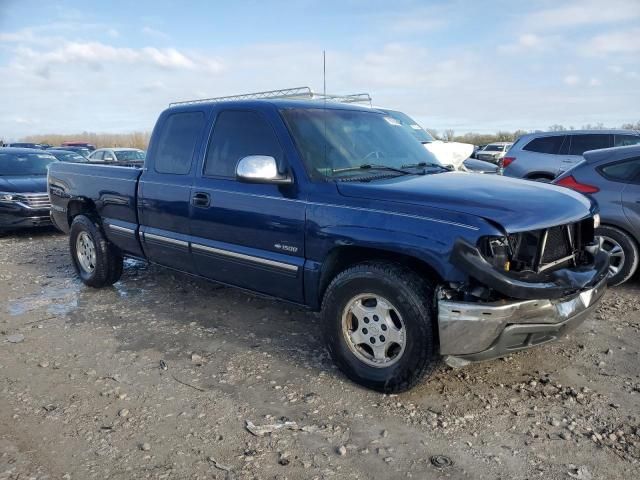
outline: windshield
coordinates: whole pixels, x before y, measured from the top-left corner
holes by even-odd
[[[401,125],[409,131],[416,139],[422,143],[430,143],[436,140],[431,135],[419,125],[410,117],[406,114],[402,112],[389,110],[381,110],[383,111],[393,118],[399,121]]]
[[[114,152],[118,161],[139,161],[144,160],[145,156],[143,151],[137,150],[124,150],[122,151],[118,151]]]
[[[84,157],[74,152],[52,152],[52,155],[56,157],[59,161],[74,162],[85,162],[88,160]]]
[[[501,145],[488,145],[482,150],[485,151],[490,151],[499,152],[504,151],[505,146]]]
[[[47,175],[47,165],[57,160],[52,155],[36,153],[8,153],[0,152],[0,176],[26,176]]]
[[[408,165],[437,164],[436,158],[429,152],[396,120],[391,117],[376,112],[313,108],[289,108],[281,111],[311,177],[316,178],[336,178],[340,177],[369,175],[380,167],[401,168]],[[363,165],[374,165],[372,169],[360,171],[356,170]]]

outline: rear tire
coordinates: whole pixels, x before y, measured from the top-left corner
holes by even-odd
[[[637,269],[640,257],[637,243],[629,234],[615,227],[604,225],[597,229],[595,234],[602,238],[602,248],[609,253],[611,262],[608,281],[608,286],[614,286],[619,285],[625,282],[633,276]]]
[[[435,313],[433,309],[433,286],[413,271],[401,265],[387,262],[371,261],[354,266],[337,275],[326,290],[322,305],[323,324],[327,346],[334,361],[347,377],[359,384],[378,391],[388,393],[400,392],[410,389],[422,379],[431,374],[438,364],[435,330]]]
[[[120,279],[123,268],[123,258],[119,251],[105,238],[99,227],[88,217],[84,215],[78,215],[73,220],[70,231],[70,251],[75,269],[82,281],[88,286],[98,288],[112,285]]]

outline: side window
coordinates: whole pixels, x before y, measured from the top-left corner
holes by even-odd
[[[581,155],[586,151],[606,148],[610,147],[610,136],[607,134],[576,134],[571,136],[571,146],[569,152],[570,155]]]
[[[564,139],[564,135],[553,136],[539,137],[534,139],[527,144],[523,149],[524,150],[540,153],[553,154],[557,154],[559,151]]]
[[[265,118],[257,112],[245,111],[230,111],[222,111],[216,119],[207,154],[204,175],[235,178],[235,169],[238,162],[241,158],[251,155],[265,155],[274,157],[278,165],[281,165],[283,153],[273,130]]]
[[[185,112],[171,114],[165,121],[159,136],[157,149],[155,153],[155,170],[160,173],[179,174],[187,174],[190,170],[194,151],[204,126],[205,116],[203,112]]]
[[[606,165],[600,168],[603,175],[610,180],[627,182],[640,183],[640,157],[627,160]]]
[[[102,160],[103,158],[104,151],[98,151],[91,155],[91,159],[96,160]]]
[[[633,145],[640,144],[640,135],[629,135],[621,134],[623,135],[616,134],[614,137],[614,146],[616,147],[620,146]]]

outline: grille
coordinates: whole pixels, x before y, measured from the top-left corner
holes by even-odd
[[[27,205],[32,208],[50,208],[51,205],[48,194],[44,193],[28,193],[19,195],[19,201]]]
[[[545,247],[541,263],[543,264],[555,261],[570,255],[572,252],[567,233],[567,226],[552,227],[548,231]],[[569,228],[573,228],[572,224]]]

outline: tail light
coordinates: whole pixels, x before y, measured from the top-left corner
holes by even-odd
[[[513,162],[516,160],[516,157],[503,157],[502,160],[501,164],[502,168],[506,168],[507,167]]]
[[[579,192],[587,194],[588,193],[596,193],[600,191],[598,187],[591,185],[582,183],[577,181],[571,174],[556,181],[555,184],[572,189]]]

